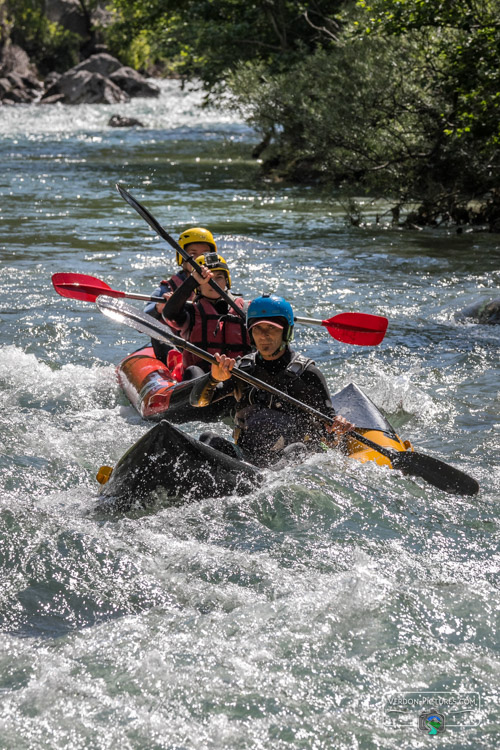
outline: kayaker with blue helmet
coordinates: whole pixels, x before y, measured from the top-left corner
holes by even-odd
[[[231,275],[225,259],[215,252],[205,253],[195,259],[201,267],[201,274],[194,271],[166,302],[162,314],[162,319],[183,338],[211,354],[225,354],[235,358],[251,350],[250,340],[247,332],[244,312],[245,304],[242,297],[230,295],[236,306],[243,312],[241,316],[235,314],[226,300],[220,297],[220,293],[209,284],[211,280],[215,281],[218,287],[229,295],[231,286]],[[184,349],[181,361],[184,369],[183,380],[189,380],[204,374],[210,369],[210,364]],[[194,298],[189,302],[194,292]]]
[[[236,399],[234,444],[211,432],[202,433],[200,439],[217,449],[263,467],[274,464],[295,445],[305,450],[318,450],[325,444],[336,443],[341,436],[354,427],[343,418],[335,414],[325,378],[313,361],[293,351],[289,346],[293,336],[294,318],[291,306],[283,297],[264,295],[250,302],[247,313],[247,326],[255,351],[240,358],[237,363],[238,368],[328,415],[332,420],[331,426],[320,423],[290,403],[231,376],[231,371],[236,363],[235,359],[223,354],[216,354],[217,364],[212,365],[210,373],[196,384],[191,394],[191,405],[202,407],[229,396]]]
[[[205,253],[212,252],[217,252],[217,246],[212,233],[208,229],[200,227],[193,227],[183,231],[179,236],[178,243],[193,260]],[[167,280],[162,280],[159,287],[152,294],[156,297],[164,297],[166,302],[171,295],[188,279],[192,271],[192,267],[177,251],[175,260],[180,269]],[[156,357],[166,364],[168,352],[176,348],[152,338],[152,344]],[[149,302],[144,308],[145,312],[154,318],[166,323],[162,315],[166,303]],[[187,299],[192,299],[195,295],[193,290]]]

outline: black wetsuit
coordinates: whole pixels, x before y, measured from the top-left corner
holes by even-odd
[[[166,364],[167,360],[168,352],[175,347],[164,342],[161,342],[152,337],[151,342],[156,358]],[[165,293],[174,293],[178,285],[170,279],[161,282],[159,287],[154,291],[153,296],[162,298]],[[155,319],[165,323],[161,313],[157,311],[156,306],[157,302],[148,302],[143,311]],[[187,281],[188,275],[184,269],[180,269],[176,275],[183,282]]]
[[[332,440],[325,428],[325,424],[286,401],[233,377],[226,381],[216,383],[209,374],[196,385],[191,394],[191,405],[203,406],[231,395],[236,399],[236,410],[234,416],[235,427],[234,436],[237,448],[227,441],[211,433],[206,433],[200,438],[226,453],[237,455],[261,467],[274,464],[289,446],[300,444],[311,450],[318,450],[323,442]],[[264,360],[256,351],[237,360],[238,368],[316,409],[332,419],[335,415],[325,378],[314,362],[294,353],[287,347],[283,355],[275,360]]]

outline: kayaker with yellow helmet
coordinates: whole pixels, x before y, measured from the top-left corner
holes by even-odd
[[[189,256],[194,259],[207,252],[217,252],[217,246],[212,233],[208,229],[200,227],[193,227],[183,231],[179,236],[178,243]],[[162,280],[159,287],[154,291],[153,296],[158,297],[164,297],[166,301],[189,277],[192,271],[192,267],[177,251],[176,260],[179,270],[167,280]],[[175,348],[152,338],[152,345],[157,358],[166,363],[169,351]],[[165,304],[151,302],[146,305],[145,312],[158,320],[165,322],[162,316]],[[193,291],[190,299],[195,297]]]
[[[212,354],[221,353],[233,357],[241,356],[250,350],[251,346],[246,328],[245,315],[239,317],[210,285],[210,280],[215,281],[219,288],[230,295],[231,277],[229,268],[224,258],[215,251],[203,253],[195,259],[202,268],[201,275],[194,271],[169,298],[162,311],[162,320],[185,339]],[[209,369],[210,365],[184,349],[182,356],[183,380],[188,380],[203,374]],[[243,313],[245,306],[243,297],[231,296],[236,305]]]
[[[293,351],[290,347],[294,326],[294,317],[291,305],[283,297],[264,295],[250,302],[247,312],[247,328],[256,350],[240,358],[237,363],[232,356],[216,353],[217,364],[212,364],[210,373],[196,384],[191,393],[191,405],[202,407],[226,397],[235,397],[236,403],[234,436],[236,445],[211,432],[203,433],[200,439],[217,449],[262,467],[274,464],[289,450],[319,450],[323,444],[331,443],[353,428],[344,418],[335,414],[325,378],[313,361]],[[231,376],[231,372],[235,364],[242,370],[331,417],[332,425],[319,422],[292,404]]]

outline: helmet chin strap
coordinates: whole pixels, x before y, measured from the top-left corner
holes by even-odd
[[[271,356],[273,357],[280,352],[284,350],[287,346],[287,342],[283,340],[280,346],[275,350]]]

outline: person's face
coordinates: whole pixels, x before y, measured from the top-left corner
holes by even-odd
[[[262,358],[266,360],[276,359],[282,355],[284,350],[282,350],[274,354],[280,347],[283,342],[283,329],[267,323],[263,322],[252,327],[251,332],[257,349]]]
[[[226,275],[223,271],[219,270],[214,270],[212,273],[212,278],[221,289],[225,292],[227,285],[227,280]],[[220,295],[211,286],[205,285],[202,292],[204,296],[210,299],[218,299]]]
[[[189,256],[194,259],[206,253],[211,252],[211,247],[208,243],[200,242],[195,242],[187,245],[184,249]],[[183,269],[188,273],[191,273],[192,267],[186,260],[182,264]]]

